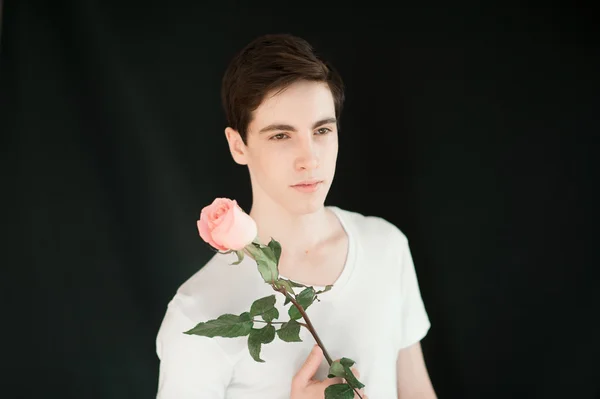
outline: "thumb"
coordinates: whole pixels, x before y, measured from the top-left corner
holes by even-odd
[[[296,383],[302,386],[306,386],[310,381],[315,374],[319,367],[322,361],[323,353],[321,349],[318,345],[314,345],[311,351],[300,370],[296,373],[295,380]]]

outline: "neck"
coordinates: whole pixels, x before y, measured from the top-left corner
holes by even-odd
[[[254,203],[249,214],[256,221],[258,229],[258,235],[261,243],[265,245],[273,238],[281,244],[287,254],[303,254],[317,247],[330,233],[330,221],[324,206],[313,212],[309,213],[293,213],[277,204],[273,203],[267,204],[258,204]]]

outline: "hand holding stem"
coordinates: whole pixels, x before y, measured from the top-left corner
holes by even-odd
[[[317,333],[308,316],[305,311],[302,307],[295,299],[295,298],[286,291],[285,288],[278,288],[273,285],[273,289],[283,294],[298,310],[302,316],[306,324],[301,324],[304,326],[310,331],[314,339],[321,349],[330,367],[333,362]],[[355,387],[351,387],[353,389],[360,399],[362,399],[362,397]]]

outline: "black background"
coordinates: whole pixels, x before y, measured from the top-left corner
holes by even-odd
[[[263,33],[289,32],[305,38],[337,66],[347,85],[347,101],[341,120],[339,168],[327,202],[353,211],[383,216],[408,235],[432,329],[422,343],[430,375],[440,398],[600,398],[598,293],[592,269],[599,266],[592,213],[598,201],[593,161],[598,149],[593,142],[599,131],[598,102],[600,59],[592,10],[581,7],[533,8],[439,2],[437,6],[395,5],[390,8],[308,3],[238,4],[231,2],[169,1],[121,2],[81,1],[9,1],[4,3],[0,75],[4,220],[2,293],[3,299],[2,398],[150,398],[156,394],[158,363],[153,342],[168,302],[179,285],[212,255],[198,237],[195,223],[201,209],[219,195],[237,199],[246,210],[251,202],[247,172],[232,161],[227,149],[219,93],[221,77],[229,60],[246,42]]]

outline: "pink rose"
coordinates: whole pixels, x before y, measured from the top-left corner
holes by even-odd
[[[246,213],[240,208],[236,201],[226,198],[216,198],[212,204],[202,209],[200,218],[197,222],[199,233],[202,239],[215,248],[222,251],[235,250],[241,250],[255,239],[257,235],[257,227],[255,221]]]

